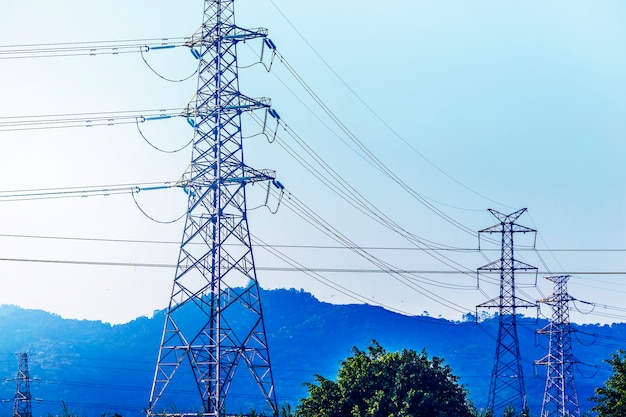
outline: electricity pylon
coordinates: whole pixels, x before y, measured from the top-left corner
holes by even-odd
[[[554,283],[554,293],[547,298],[538,301],[552,306],[552,317],[550,323],[537,332],[541,334],[548,334],[550,338],[549,343],[549,352],[543,359],[536,361],[536,364],[547,366],[547,374],[541,413],[540,417],[572,417],[581,415],[574,380],[573,366],[576,362],[571,350],[571,331],[569,317],[569,302],[575,299],[567,293],[567,283],[570,275],[550,276],[545,278]]]
[[[19,361],[18,372],[16,378],[16,389],[14,397],[13,410],[12,417],[32,417],[30,382],[31,382],[28,364],[28,353],[21,353],[19,356]]]
[[[199,32],[188,43],[198,61],[198,84],[194,108],[188,109],[188,121],[195,128],[191,165],[187,175],[188,208],[170,302],[167,312],[147,413],[151,415],[165,413],[188,415],[223,416],[226,411],[226,398],[234,382],[247,376],[249,384],[258,386],[260,399],[276,415],[277,406],[264,321],[249,229],[246,204],[246,185],[261,181],[275,181],[275,175],[269,171],[259,171],[245,165],[241,126],[241,113],[269,108],[269,99],[253,99],[240,94],[237,57],[237,44],[256,38],[268,39],[266,29],[247,30],[235,25],[234,0],[205,0],[203,24]],[[183,395],[194,392],[191,406]],[[246,398],[255,393],[246,390]],[[250,372],[237,372],[243,368]]]
[[[517,329],[516,312],[517,308],[524,308],[537,307],[536,303],[526,301],[516,296],[515,271],[537,271],[536,267],[529,265],[514,258],[514,233],[536,233],[536,230],[514,223],[527,210],[523,208],[507,216],[489,208],[492,215],[499,220],[499,224],[490,227],[479,231],[479,235],[486,233],[496,233],[501,234],[501,258],[477,269],[480,271],[498,271],[500,275],[500,292],[499,296],[477,306],[477,308],[498,308],[498,315],[499,323],[494,366],[492,371],[488,403],[488,408],[496,415],[501,415],[503,410],[510,407],[520,411],[526,408],[526,397]]]

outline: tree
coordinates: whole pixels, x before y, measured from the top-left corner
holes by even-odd
[[[612,374],[606,382],[604,386],[595,389],[595,396],[590,399],[597,404],[590,410],[598,413],[602,417],[621,417],[626,416],[626,350],[618,350],[616,354],[612,354],[610,359],[604,360],[612,366]]]
[[[467,397],[467,390],[458,384],[458,377],[454,376],[449,366],[443,364],[443,359],[435,357],[429,359],[425,350],[420,353],[407,349],[394,353],[386,352],[376,341],[372,341],[366,352],[353,347],[352,351],[353,355],[342,362],[336,381],[329,380],[319,375],[315,375],[316,383],[307,383],[308,397],[301,400],[296,409],[296,417],[432,417],[472,417],[474,409]]]

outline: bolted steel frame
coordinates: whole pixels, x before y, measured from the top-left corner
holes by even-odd
[[[477,308],[497,308],[499,321],[494,366],[492,371],[488,403],[488,407],[495,415],[499,415],[507,408],[511,407],[519,411],[526,409],[526,399],[523,373],[517,329],[517,321],[516,316],[518,308],[526,308],[537,307],[536,303],[524,300],[516,296],[515,271],[533,271],[537,272],[537,268],[515,259],[514,254],[514,233],[536,233],[536,230],[514,223],[526,210],[525,208],[508,215],[489,209],[490,213],[499,220],[498,224],[479,231],[479,235],[497,233],[501,235],[501,258],[479,268],[477,272],[499,272],[500,278],[500,292],[499,296],[477,306]]]
[[[28,353],[21,353],[19,356],[18,372],[16,378],[16,389],[14,397],[12,417],[32,417],[32,398],[30,388],[30,381],[31,381],[28,363]]]
[[[576,300],[567,293],[567,283],[570,275],[544,277],[554,283],[554,291],[552,295],[538,302],[552,306],[552,315],[550,323],[536,332],[549,335],[549,351],[545,357],[534,363],[547,366],[546,382],[540,417],[573,417],[581,415],[574,379],[574,366],[577,362],[572,353],[570,320],[569,319],[569,302]]]
[[[195,103],[187,109],[188,122],[195,128],[191,165],[185,177],[188,206],[173,288],[167,313],[147,411],[147,415],[164,414],[221,416],[225,414],[226,400],[234,379],[246,376],[237,372],[239,368],[247,368],[249,375],[259,388],[259,394],[269,408],[272,415],[277,414],[276,398],[254,257],[248,223],[246,200],[246,184],[275,180],[274,172],[256,170],[244,164],[241,117],[244,112],[270,108],[270,99],[253,99],[240,94],[237,58],[237,43],[256,38],[267,38],[265,29],[249,30],[235,26],[234,0],[205,0],[203,25],[188,43],[198,61],[198,81]],[[195,390],[197,402],[193,409],[182,412],[176,411],[177,394],[181,388],[186,391]]]

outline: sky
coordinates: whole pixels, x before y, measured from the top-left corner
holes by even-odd
[[[255,258],[261,287],[302,289],[329,303],[370,303],[407,314],[423,314],[457,320],[499,294],[498,275],[477,276],[476,269],[499,258],[499,234],[481,237],[479,249],[478,231],[499,223],[488,208],[506,214],[528,208],[516,223],[537,230],[535,234],[515,234],[516,259],[538,267],[538,274],[517,274],[518,296],[529,301],[549,298],[554,288],[543,276],[568,274],[572,322],[605,323],[626,321],[623,280],[626,270],[625,124],[626,116],[626,5],[619,1],[453,1],[391,0],[384,3],[359,0],[296,2],[284,0],[236,0],[237,25],[249,28],[265,27],[279,54],[272,60],[266,49],[263,57],[270,70],[259,64],[260,40],[239,45],[240,89],[248,97],[269,97],[282,122],[277,128],[272,120],[262,129],[251,115],[243,116],[246,164],[274,170],[286,193],[279,197],[260,184],[248,187],[249,227],[256,243]],[[64,317],[124,323],[168,306],[184,221],[187,195],[180,188],[158,190],[72,198],[13,199],[16,190],[56,190],[117,189],[118,185],[176,182],[188,168],[193,131],[183,118],[121,124],[114,116],[110,126],[81,127],[7,130],[16,117],[108,112],[147,115],[148,110],[184,108],[196,92],[196,60],[186,47],[114,54],[102,41],[141,45],[150,39],[190,37],[202,23],[202,1],[122,0],[60,1],[25,0],[6,4],[0,17],[0,236],[0,303],[50,311]],[[94,47],[93,55],[25,58],[17,53],[33,47],[7,46],[78,43]],[[361,211],[350,204],[358,195],[371,209]],[[549,305],[541,306],[541,317],[551,316]],[[380,272],[384,269],[410,271],[402,274]],[[308,223],[303,210],[317,217]]]

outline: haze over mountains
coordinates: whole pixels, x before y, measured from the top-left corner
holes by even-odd
[[[82,416],[99,416],[104,413],[139,416],[147,403],[165,315],[164,311],[155,312],[153,318],[143,317],[122,325],[111,325],[95,321],[67,320],[44,311],[26,310],[13,306],[0,306],[0,376],[4,379],[0,386],[0,399],[12,400],[15,390],[15,376],[18,364],[16,353],[28,352],[29,356],[34,415],[62,414],[62,400],[72,413]],[[312,382],[314,373],[333,379],[341,361],[349,355],[352,345],[365,349],[371,339],[375,339],[387,350],[392,351],[407,348],[418,350],[426,349],[429,355],[443,357],[467,387],[477,407],[486,407],[497,332],[497,319],[489,319],[477,324],[471,319],[465,322],[454,322],[425,316],[409,317],[367,305],[334,305],[320,302],[307,292],[292,290],[263,291],[262,297],[278,402],[294,404],[307,393],[301,383]],[[576,368],[576,384],[582,411],[587,410],[594,388],[603,384],[611,370],[603,361],[626,341],[626,324],[574,326],[573,353],[580,363]],[[548,338],[534,333],[548,322],[531,318],[520,318],[518,327],[528,400],[533,416],[539,413],[545,381],[545,368],[532,366],[534,361],[547,355]],[[235,393],[228,401],[229,412],[245,412],[255,405],[252,396]],[[11,415],[12,401],[0,402],[0,415]],[[243,393],[251,387],[239,387]]]

